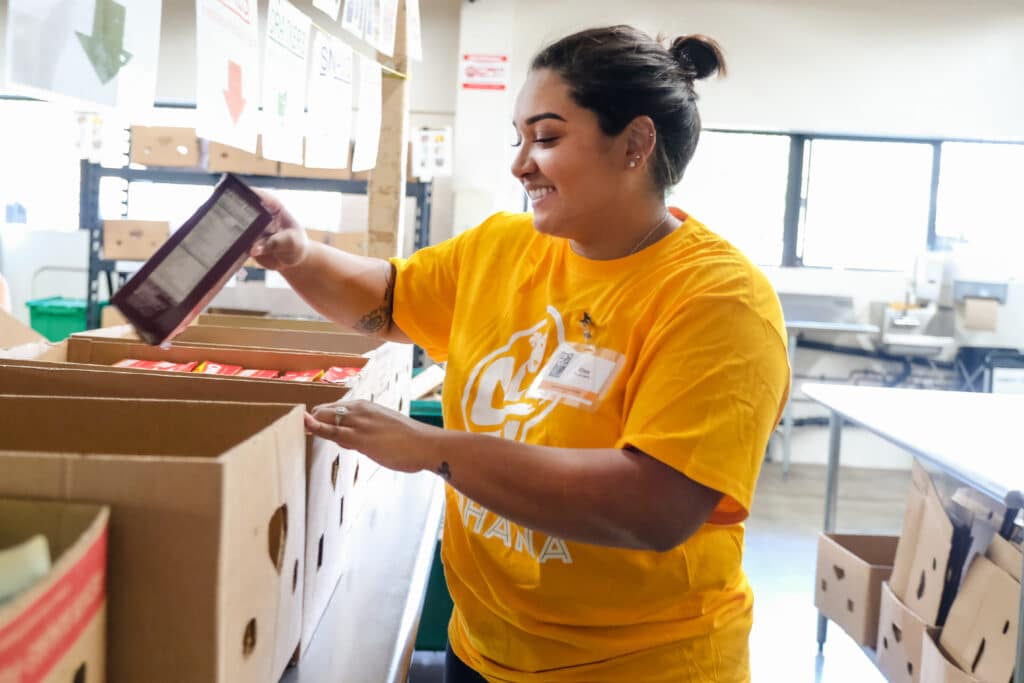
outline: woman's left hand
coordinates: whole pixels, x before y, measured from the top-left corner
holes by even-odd
[[[416,421],[398,412],[365,400],[353,400],[321,405],[305,416],[306,429],[313,434],[335,442],[345,448],[359,451],[379,464],[393,470],[412,473],[431,468],[429,456],[433,440],[443,430]]]

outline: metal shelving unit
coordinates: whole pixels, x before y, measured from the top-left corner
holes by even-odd
[[[222,175],[201,170],[164,168],[141,169],[104,167],[83,159],[81,164],[80,197],[80,229],[89,231],[89,257],[87,303],[87,323],[90,329],[98,327],[100,322],[99,287],[101,275],[107,278],[107,291],[112,294],[126,279],[129,272],[118,266],[119,261],[105,259],[102,252],[103,240],[103,224],[99,210],[100,181],[105,177],[115,177],[130,182],[149,182],[163,184],[216,185]],[[346,194],[367,194],[369,182],[357,180],[339,180],[240,175],[245,182],[254,187],[272,187],[277,189],[340,192]],[[414,248],[419,249],[429,245],[432,186],[430,182],[407,182],[405,196],[417,198]],[[263,278],[263,270],[253,269],[250,279]]]

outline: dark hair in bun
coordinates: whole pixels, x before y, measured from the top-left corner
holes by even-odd
[[[701,127],[693,81],[716,74],[725,75],[726,67],[721,48],[714,40],[700,35],[683,36],[675,39],[669,48],[642,31],[625,24],[585,30],[568,36],[543,49],[533,60],[530,70],[551,69],[568,84],[573,100],[580,106],[595,112],[602,130],[607,136],[619,135],[637,116],[650,116],[658,133],[653,161],[653,180],[659,191],[666,192],[679,182],[696,149]]]

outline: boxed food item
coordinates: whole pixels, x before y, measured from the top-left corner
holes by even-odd
[[[303,371],[292,371],[283,373],[278,379],[291,382],[298,382],[311,383],[318,382],[325,372],[322,370],[305,370]]]
[[[216,187],[211,198],[199,208],[110,300],[131,323],[147,343],[158,344],[170,339],[193,319],[245,261],[250,249],[271,221],[271,216],[262,206],[260,198],[235,176],[226,175]]]
[[[320,379],[321,382],[350,386],[354,384],[361,370],[360,368],[346,367],[329,367]]]
[[[257,378],[270,379],[275,379],[279,377],[279,372],[275,370],[247,369],[243,369],[236,374],[242,377]]]
[[[170,234],[169,224],[165,221],[119,220],[105,220],[103,228],[103,255],[105,259],[144,260],[150,258],[168,238]]]
[[[953,603],[939,640],[941,647],[962,671],[966,671],[982,683],[1004,683],[1012,677],[1016,656],[1017,637],[1021,586],[1016,579],[983,555],[976,555],[968,568],[962,585]]]
[[[0,495],[61,501],[88,500],[110,506],[108,581],[108,680],[152,683],[185,681],[277,683],[299,643],[301,633],[305,489],[303,409],[295,405],[3,395],[0,404],[6,427],[0,431]]]
[[[0,602],[0,681],[36,681],[44,683],[64,683],[72,681],[102,681],[105,677],[107,534],[109,509],[100,505],[0,498],[0,549],[19,543],[39,534],[45,537],[52,563],[48,572],[36,582],[6,602]]]
[[[201,161],[200,143],[193,128],[131,126],[130,162],[149,166],[178,167],[195,167],[200,165]]]
[[[344,398],[350,391],[346,387],[322,383],[283,383],[276,380],[242,379],[236,376],[152,372],[99,366],[34,361],[0,360],[0,386],[6,392],[37,395],[78,396],[255,402],[281,402],[302,404],[306,410]],[[303,548],[303,620],[301,652],[305,652],[346,564],[346,546],[348,533],[372,499],[370,493],[357,494],[357,485],[370,485],[366,467],[359,476],[361,455],[318,437],[306,436],[306,535]],[[278,351],[275,362],[285,364],[286,355]]]
[[[204,361],[195,368],[194,372],[203,374],[224,375],[230,376],[235,375],[241,375],[243,368],[237,365],[224,364],[210,361]],[[246,376],[257,376],[252,372]],[[262,371],[254,371],[257,373]]]
[[[921,679],[921,663],[924,639],[935,636],[939,629],[930,626],[903,603],[890,588],[889,583],[885,582],[882,587],[880,610],[876,647],[877,665],[890,683],[918,683]]]
[[[168,361],[124,359],[113,364],[113,367],[124,368],[131,368],[153,370],[175,372],[192,372],[198,364],[194,361],[185,363],[176,363]]]
[[[861,646],[874,646],[877,640],[881,586],[891,573],[898,537],[890,536],[823,534],[819,536],[815,588],[815,606],[827,617],[838,624]]]

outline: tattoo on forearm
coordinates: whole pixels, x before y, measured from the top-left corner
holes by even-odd
[[[442,461],[438,468],[437,473],[446,481],[450,482],[451,478],[451,472],[449,464],[447,461]]]
[[[390,266],[385,276],[386,280],[385,285],[384,299],[378,307],[364,315],[355,325],[355,329],[361,332],[373,335],[390,331],[392,324],[393,305],[396,270],[395,264],[389,264]]]

